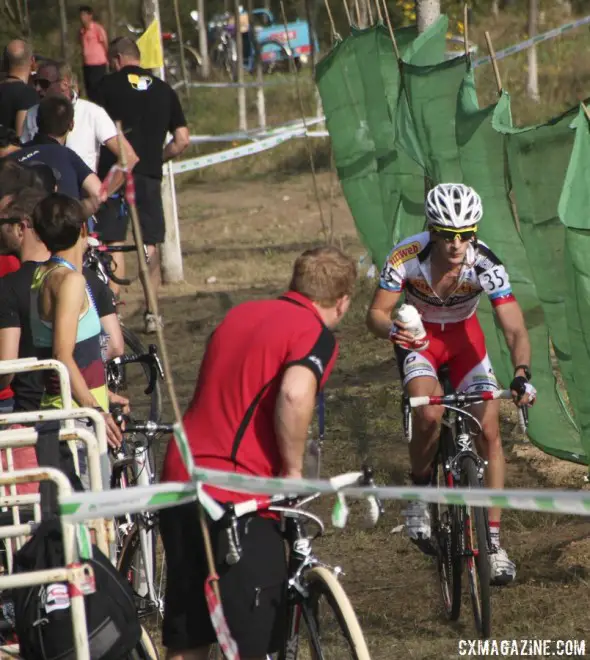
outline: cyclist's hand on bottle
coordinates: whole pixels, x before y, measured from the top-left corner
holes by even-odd
[[[406,344],[411,344],[415,341],[415,335],[407,330],[409,324],[396,320],[392,325],[390,331],[389,339],[394,343],[399,345]]]
[[[532,384],[523,376],[516,376],[511,383],[510,388],[514,402],[518,406],[532,406],[536,399],[536,390]]]
[[[107,441],[108,445],[112,448],[116,448],[120,447],[122,440],[122,434],[121,430],[114,420],[110,413],[103,413],[106,425]]]

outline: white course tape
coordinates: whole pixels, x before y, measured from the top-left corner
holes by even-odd
[[[194,144],[216,142],[227,142],[238,141],[259,140],[279,134],[281,134],[287,130],[294,129],[308,128],[317,124],[325,121],[325,117],[318,117],[306,118],[304,122],[300,119],[283,124],[270,129],[262,129],[258,128],[245,131],[215,135],[190,135],[190,142]]]
[[[288,130],[271,137],[246,145],[226,150],[205,156],[198,157],[171,164],[174,175],[237,159],[246,156],[262,152],[273,148],[295,137],[299,137],[305,134],[305,128],[297,128]]]
[[[261,494],[309,494],[314,493],[333,494],[360,499],[372,496],[380,499],[434,502],[450,505],[489,507],[545,512],[583,515],[590,516],[590,492],[583,491],[535,490],[520,489],[504,490],[481,489],[473,490],[466,489],[399,487],[350,487],[338,488],[338,480],[292,480],[255,477],[199,468],[194,468],[192,483],[169,483],[111,491],[75,493],[61,500],[61,513],[70,523],[102,517],[110,517],[142,511],[151,511],[196,501],[199,484],[207,484],[233,491]],[[342,496],[337,505],[342,506]]]
[[[496,60],[500,60],[514,54],[525,50],[536,44],[552,39],[568,31],[590,23],[590,16],[587,16],[572,22],[564,24],[559,27],[546,32],[497,52],[495,55]],[[492,59],[489,55],[478,59],[473,62],[473,68],[492,62]]]

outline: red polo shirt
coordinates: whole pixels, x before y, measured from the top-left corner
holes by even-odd
[[[183,419],[195,463],[203,467],[259,476],[279,476],[282,466],[274,428],[274,410],[282,376],[286,368],[293,365],[305,365],[316,375],[319,390],[324,384],[334,365],[338,351],[335,336],[323,323],[311,301],[298,293],[290,292],[277,299],[247,302],[231,309],[210,337],[200,370],[193,398]],[[173,438],[168,444],[161,481],[188,481],[188,476]],[[242,501],[253,496],[209,488],[210,494],[220,501]]]

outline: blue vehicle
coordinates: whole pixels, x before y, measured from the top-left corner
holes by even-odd
[[[286,27],[282,22],[276,22],[272,13],[265,9],[256,9],[249,15],[244,10],[241,15],[240,26],[242,34],[245,70],[251,73],[255,71],[258,56],[262,62],[264,71],[268,73],[279,68],[288,69],[290,58],[298,68],[311,60],[312,50],[319,51],[319,44],[315,34],[313,40],[313,50],[308,22],[300,19],[288,23]],[[234,80],[237,76],[237,53],[235,23],[233,14],[226,13],[215,16],[208,22],[208,32],[212,65],[224,71]]]

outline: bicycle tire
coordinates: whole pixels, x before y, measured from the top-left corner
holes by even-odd
[[[138,593],[135,588],[133,576],[141,569],[141,552],[139,524],[135,522],[129,533],[125,536],[117,562],[117,570],[129,583],[134,592],[138,614],[142,618],[149,617],[155,613],[161,619],[163,615],[163,607],[165,560],[163,551],[158,564],[158,528],[155,524],[147,531],[151,536],[152,558],[151,556],[153,583],[158,603],[151,603],[149,594]]]
[[[162,397],[160,384],[157,380],[153,391],[148,395],[145,394],[145,390],[150,381],[151,374],[149,365],[143,364],[136,365],[124,365],[125,372],[125,376],[124,380],[126,391],[119,393],[124,393],[128,395],[130,399],[131,405],[135,410],[132,414],[138,419],[148,419],[155,422],[159,422],[161,418]],[[141,341],[133,331],[123,325],[122,330],[125,347],[125,354],[146,354],[148,351]],[[145,378],[145,388],[141,382],[139,392],[136,388],[137,383],[130,383],[129,372],[135,377],[141,371]],[[149,400],[145,406],[141,405],[141,413],[145,410],[145,414],[138,414],[137,410],[139,406],[137,400],[141,397],[145,398],[149,396]],[[151,468],[155,471],[155,466],[152,461]],[[134,395],[132,399],[130,395]],[[152,458],[150,455],[150,462]]]
[[[313,567],[305,573],[305,582],[308,594],[302,604],[303,622],[306,626],[309,634],[308,644],[312,648],[304,649],[300,642],[297,660],[343,660],[347,657],[353,660],[370,660],[370,656],[363,633],[353,608],[342,586],[332,572],[323,567]],[[322,638],[322,627],[318,619],[321,600],[325,600],[328,607],[335,616],[337,626],[343,638],[339,647],[335,649],[331,646],[327,648],[327,643],[332,643],[332,636],[328,630],[326,636]],[[287,649],[284,654],[278,657],[287,657]],[[348,651],[348,655],[343,654],[343,649]],[[314,647],[320,650],[319,655]]]
[[[150,635],[143,625],[141,628],[142,634],[140,640],[135,648],[128,657],[128,660],[159,660],[160,657],[156,647]]]
[[[434,503],[430,505],[432,524],[433,536],[436,541],[437,557],[437,567],[444,611],[449,620],[454,621],[458,620],[461,608],[463,560],[460,548],[460,521],[456,507]],[[445,474],[441,459],[436,459],[433,474],[433,487],[448,486],[453,487],[452,483],[445,482]],[[441,430],[441,437],[443,432],[451,432],[443,426]],[[441,447],[443,446],[444,438],[440,437]]]
[[[478,507],[471,507],[472,515],[469,515],[469,507],[465,507],[465,544],[468,554],[466,562],[476,629],[484,639],[489,638],[491,633],[491,605],[490,588],[491,570],[488,547],[489,531],[485,509]],[[477,465],[472,458],[466,457],[462,463],[462,480],[469,489],[481,488]],[[477,548],[473,548],[473,531],[474,527]]]

